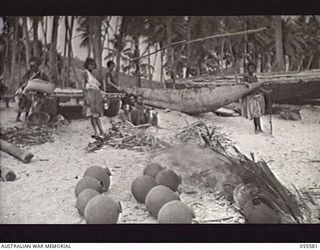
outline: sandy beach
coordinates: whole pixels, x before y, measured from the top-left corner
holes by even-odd
[[[137,152],[124,149],[117,149],[107,146],[93,153],[86,153],[85,148],[91,140],[90,136],[92,132],[90,123],[87,119],[72,120],[70,124],[58,127],[54,134],[54,142],[25,148],[35,155],[34,159],[28,164],[24,164],[11,156],[1,151],[1,165],[11,167],[17,175],[17,180],[13,182],[0,182],[0,224],[85,224],[84,218],[80,217],[75,206],[76,200],[74,189],[79,179],[87,168],[93,165],[109,167],[112,173],[111,187],[108,193],[112,198],[122,203],[123,211],[119,223],[158,223],[147,212],[144,204],[140,204],[131,196],[130,188],[132,181],[142,174],[143,168],[152,161],[160,162],[164,165],[168,164],[165,154],[154,155],[147,152]],[[319,210],[320,205],[320,107],[303,106],[301,110],[302,120],[296,121],[283,120],[279,115],[272,115],[273,129],[273,135],[266,133],[254,134],[252,122],[240,116],[230,117],[222,117],[212,113],[207,113],[195,117],[174,111],[166,112],[159,110],[159,128],[148,128],[149,132],[168,142],[172,140],[173,135],[187,125],[200,119],[210,122],[217,126],[219,133],[224,134],[233,141],[240,151],[247,155],[254,154],[256,160],[264,159],[277,177],[288,189],[293,190],[293,185],[302,192],[307,191],[311,192]],[[221,195],[208,187],[192,185],[192,176],[182,173],[183,183],[179,190],[181,198],[186,204],[194,208],[197,216],[194,223],[243,223],[244,219]],[[1,102],[1,129],[15,124],[15,112],[14,103],[7,109]],[[102,122],[105,128],[111,127],[109,118],[103,117]],[[268,125],[270,117],[266,116],[262,118],[264,126]]]

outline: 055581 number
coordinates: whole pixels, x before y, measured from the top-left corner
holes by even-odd
[[[317,248],[317,244],[300,244],[300,248],[309,249],[313,249]]]

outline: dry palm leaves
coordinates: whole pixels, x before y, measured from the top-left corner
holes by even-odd
[[[314,223],[314,217],[301,194],[292,192],[283,186],[264,161],[255,162],[253,154],[251,159],[241,153],[233,144],[229,139],[225,138],[223,134],[219,134],[214,126],[207,124],[200,120],[190,125],[174,136],[180,139],[183,143],[187,143],[191,141],[201,145],[204,142],[205,147],[211,149],[210,151],[204,150],[201,154],[198,149],[197,157],[191,154],[183,154],[179,157],[176,155],[175,161],[182,161],[181,165],[188,169],[194,167],[203,170],[201,173],[207,171],[205,181],[210,186],[215,187],[218,180],[219,186],[226,197],[233,201],[235,197],[233,191],[237,185],[251,183],[259,187],[260,193],[256,197],[261,199],[268,203],[280,216],[280,223]]]
[[[227,138],[224,134],[222,134],[219,132],[217,127],[210,123],[205,123],[204,121],[200,120],[190,125],[175,135],[176,138],[180,139],[180,141],[184,143],[197,142],[204,142],[205,145],[210,147],[222,149],[223,151],[229,146],[233,144],[231,140]]]
[[[8,142],[16,145],[25,146],[39,145],[48,142],[52,142],[54,141],[52,137],[52,130],[45,125],[29,127],[24,125],[22,126],[16,126],[10,127],[1,132],[0,137]]]
[[[123,124],[117,123],[112,123],[112,127],[109,131],[109,133],[104,140],[99,141],[92,143],[87,147],[87,151],[95,151],[103,147],[103,145],[107,145],[111,146],[116,149],[125,149],[132,150],[140,152],[152,151],[156,150],[170,147],[170,145],[162,140],[151,134],[146,132],[146,128],[150,127],[150,124],[135,126],[127,122]]]

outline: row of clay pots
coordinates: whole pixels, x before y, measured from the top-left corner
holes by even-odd
[[[181,183],[181,177],[174,171],[163,167],[157,163],[152,163],[145,167],[143,173],[144,175],[139,177],[134,180],[131,186],[131,191],[134,197],[138,202],[146,204],[146,209],[153,217],[157,218],[159,223],[177,223],[190,224],[195,216],[194,211],[182,202],[179,195],[176,191]]]
[[[85,221],[89,224],[113,224],[118,223],[119,215],[122,211],[120,202],[116,202],[105,193],[109,190],[110,184],[110,179],[111,173],[108,168],[104,168],[97,166],[92,166],[85,171],[84,176],[77,184],[75,190],[75,194],[77,198],[77,208],[80,215],[85,217]]]

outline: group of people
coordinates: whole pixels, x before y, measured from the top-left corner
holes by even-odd
[[[113,72],[116,64],[112,61],[107,61],[107,71],[101,84],[94,75],[94,71],[97,67],[95,60],[91,58],[87,58],[84,64],[83,84],[82,89],[84,93],[84,112],[86,117],[89,117],[94,131],[93,138],[103,138],[106,134],[101,123],[100,118],[104,113],[104,109],[103,92],[125,92],[117,83],[114,77]],[[241,112],[243,116],[253,121],[255,133],[262,133],[261,120],[261,116],[265,114],[266,106],[265,96],[270,95],[272,91],[261,88],[255,88],[246,95],[240,99],[241,108]],[[30,68],[25,74],[16,94],[18,98],[18,112],[16,120],[20,122],[21,113],[26,112],[25,118],[27,119],[29,111],[33,103],[37,103],[37,99],[42,100],[43,93],[36,93],[32,97],[25,91],[28,81],[36,78],[48,81],[48,76],[39,69],[40,61],[37,57],[30,60]],[[126,93],[126,97],[122,99],[122,118],[130,122],[135,125],[139,125],[149,123],[153,120],[152,112],[145,106],[143,96]],[[255,71],[255,64],[250,61],[247,65],[247,74],[242,78],[246,85],[249,89],[251,84],[258,81]]]
[[[36,57],[34,57],[30,59],[29,66],[30,69],[25,73],[19,86],[15,93],[16,101],[17,99],[18,107],[16,121],[20,121],[22,112],[23,113],[25,113],[25,120],[27,120],[29,114],[31,109],[35,112],[40,108],[44,95],[42,92],[37,92],[33,93],[33,95],[27,91],[26,92],[26,87],[29,81],[37,78],[42,80],[47,81],[49,80],[48,76],[42,71],[41,71],[39,67],[40,65],[40,59]]]
[[[102,83],[98,81],[94,75],[94,71],[97,67],[96,62],[91,58],[87,58],[84,64],[83,84],[82,88],[84,93],[84,110],[85,116],[90,118],[94,133],[92,137],[96,139],[103,139],[107,134],[104,130],[101,123],[100,118],[104,113],[103,92],[125,92],[117,83],[114,77],[113,72],[116,64],[112,61],[107,61],[107,71]],[[135,96],[135,95],[126,93],[126,97],[122,99],[122,117],[125,116],[125,120],[129,121],[136,126],[150,122],[152,118],[150,110],[145,107],[144,100],[142,95]]]

